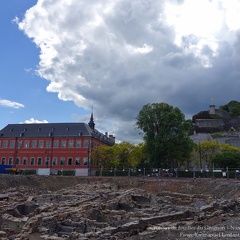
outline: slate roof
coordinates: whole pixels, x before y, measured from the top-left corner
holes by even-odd
[[[9,138],[24,137],[28,138],[59,137],[77,137],[81,136],[86,137],[93,137],[97,139],[110,145],[113,145],[112,139],[95,129],[92,129],[88,124],[82,123],[34,123],[32,124],[9,124],[0,131],[0,136],[5,138]]]
[[[11,138],[12,137],[20,137],[20,135],[23,137],[46,137],[53,136],[60,137],[81,136],[79,135],[86,136],[91,136],[93,129],[90,128],[88,124],[82,123],[34,123],[32,124],[9,124],[4,128],[0,131],[2,136]]]

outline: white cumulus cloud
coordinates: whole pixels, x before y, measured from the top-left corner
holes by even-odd
[[[134,119],[143,105],[152,102],[165,102],[178,107],[187,115],[195,114],[198,109],[207,108],[211,97],[219,100],[219,105],[234,99],[239,100],[240,52],[239,18],[235,10],[240,8],[240,1],[206,0],[173,0],[169,1],[143,0],[107,0],[103,1],[65,0],[52,1],[46,0],[39,0],[35,6],[29,9],[21,20],[16,17],[15,21],[19,27],[40,49],[40,59],[38,69],[38,74],[49,81],[47,91],[58,93],[59,100],[72,101],[78,106],[88,108],[94,104],[95,116],[105,120],[105,126],[102,127],[115,132],[117,138],[130,141],[137,138],[138,134],[134,129]]]
[[[38,120],[33,118],[29,118],[31,119],[26,120],[23,122],[20,123],[22,124],[27,123],[25,124],[39,123],[48,123],[48,121],[46,120]]]
[[[19,108],[23,108],[24,106],[23,104],[16,102],[4,99],[0,99],[0,106],[2,106],[12,108],[18,109]]]

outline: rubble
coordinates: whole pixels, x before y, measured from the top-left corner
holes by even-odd
[[[226,183],[214,181],[215,188],[212,188],[212,182],[205,182],[204,186],[201,181],[165,180],[161,179],[145,180],[138,178],[123,178],[113,179],[107,178],[86,180],[65,178],[65,181],[79,181],[69,187],[67,182],[63,189],[62,181],[58,190],[45,183],[41,186],[38,182],[36,189],[32,184],[25,184],[12,188],[6,188],[0,189],[2,196],[9,196],[0,201],[0,239],[34,240],[47,239],[57,240],[68,239],[74,240],[112,239],[179,239],[180,232],[196,232],[198,228],[206,226],[216,226],[220,224],[225,224],[232,219],[238,218],[240,210],[239,187],[239,182]],[[220,189],[219,185],[225,186],[222,197],[219,197]],[[205,190],[208,184],[209,190]],[[232,197],[228,198],[230,193]]]
[[[0,194],[0,201],[4,200],[8,200],[9,199],[9,195],[7,194]]]

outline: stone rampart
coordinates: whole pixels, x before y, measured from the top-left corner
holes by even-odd
[[[198,134],[199,132],[206,133],[210,133],[214,132],[225,131],[225,124],[223,119],[196,119],[195,124],[195,130]]]
[[[225,143],[229,144],[231,146],[235,146],[240,148],[240,138],[233,138],[226,140]]]
[[[224,119],[225,126],[226,130],[228,130],[232,127],[237,131],[239,131],[240,129],[240,117],[233,117],[235,118]]]
[[[196,119],[195,125],[201,128],[212,128],[216,127],[220,128],[224,128],[225,124],[223,119]]]
[[[195,128],[196,132],[201,132],[205,133],[209,132],[228,131],[233,127],[236,131],[240,131],[240,117],[233,117],[235,118],[217,119],[196,119],[195,122]]]

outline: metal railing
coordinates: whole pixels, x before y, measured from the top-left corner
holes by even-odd
[[[112,168],[109,169],[103,168],[96,171],[95,172],[94,176],[112,176],[112,177],[116,176],[121,176],[148,177],[155,177],[164,178],[168,177],[173,178],[213,178],[240,179],[240,169],[233,169],[227,168],[223,169],[219,168],[215,169],[175,169],[171,171],[170,169],[152,168],[130,168],[126,169]]]
[[[172,170],[168,169],[154,168],[102,168],[95,170],[97,169],[92,170],[90,176],[95,177],[93,176],[102,177],[135,177],[158,178],[209,178],[214,179],[212,178],[234,179],[240,179],[240,169],[230,168],[205,169],[193,169],[195,168],[187,169],[178,169],[176,168]],[[70,170],[66,169],[57,169],[52,175],[65,176],[75,176],[75,169]],[[33,175],[37,174],[37,169],[20,169],[18,174],[25,175]]]

